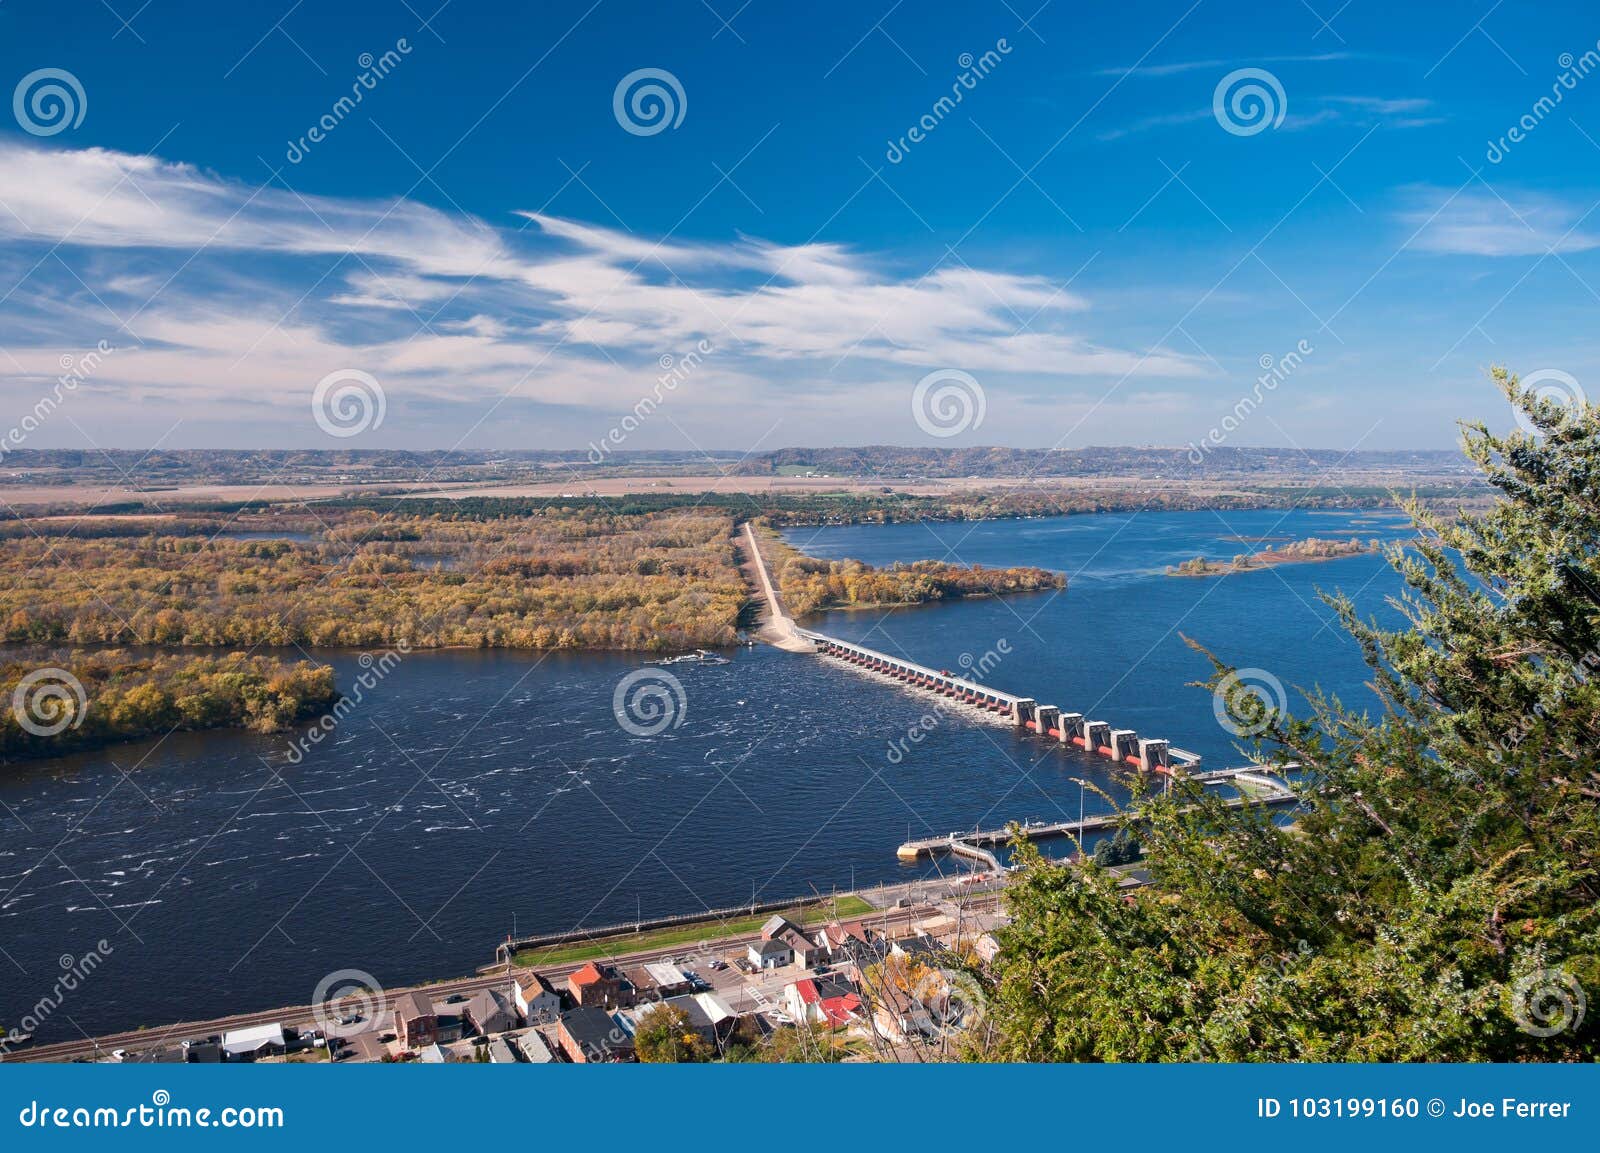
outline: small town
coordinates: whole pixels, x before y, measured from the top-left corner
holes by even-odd
[[[996,932],[1007,922],[999,907],[1003,876],[973,872],[945,882],[917,883],[834,897],[833,900],[771,915],[753,933],[701,921],[707,939],[648,948],[652,933],[637,935],[640,947],[630,949],[626,938],[607,938],[569,951],[569,959],[549,966],[519,964],[525,954],[502,947],[499,961],[475,977],[386,993],[374,982],[345,984],[324,1001],[275,1013],[248,1015],[38,1048],[27,1059],[130,1063],[617,1063],[617,1062],[789,1061],[905,1061],[951,1058],[964,1032],[982,1028],[985,1007],[984,969],[1000,952]],[[1129,889],[1145,878],[1129,869],[1122,879]],[[584,961],[570,958],[570,951],[607,953]]]

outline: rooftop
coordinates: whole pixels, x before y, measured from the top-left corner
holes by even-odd
[[[402,1019],[411,1020],[434,1015],[434,1010],[430,999],[415,990],[401,996],[396,1003],[394,1011],[396,1022]]]
[[[280,1047],[284,1047],[286,1043],[282,1024],[273,1023],[223,1033],[222,1048],[230,1054],[241,1054],[255,1052],[268,1045]]]
[[[562,1014],[560,1024],[573,1041],[587,1052],[602,1054],[629,1047],[628,1033],[604,1010],[593,1006],[574,1009]]]

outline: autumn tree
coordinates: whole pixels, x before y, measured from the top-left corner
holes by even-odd
[[[641,1015],[634,1039],[636,1055],[642,1063],[700,1063],[712,1061],[716,1055],[713,1047],[694,1027],[687,1012],[679,1005],[657,1004]]]

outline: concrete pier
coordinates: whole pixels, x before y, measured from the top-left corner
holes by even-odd
[[[1036,720],[1032,726],[1040,736],[1049,738],[1058,736],[1061,712],[1057,706],[1044,705],[1038,707],[1036,711]]]
[[[1270,807],[1295,803],[1297,798],[1284,782],[1255,767],[1212,771],[1193,778],[1205,785],[1232,784],[1244,794],[1222,802],[1230,808]],[[1012,835],[1008,827],[952,833],[907,841],[897,847],[897,857],[909,861],[931,853],[947,852],[978,859],[985,846],[1001,845],[1010,841]],[[1021,837],[1030,840],[1060,836],[1080,837],[1084,834],[1116,828],[1123,819],[1118,813],[1101,813],[1078,820],[1050,822],[1031,821],[1019,825]]]

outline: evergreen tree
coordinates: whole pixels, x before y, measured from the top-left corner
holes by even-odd
[[[1046,861],[1026,842],[1015,847],[1023,869],[1007,891],[1014,922],[1002,932],[991,1014],[999,1039],[980,1056],[1018,1060],[1592,1060],[1599,1049],[1600,943],[1600,687],[1592,678],[1600,658],[1600,413],[1540,399],[1501,369],[1494,378],[1534,431],[1497,436],[1480,424],[1463,426],[1465,451],[1500,497],[1488,512],[1441,516],[1407,502],[1421,539],[1385,550],[1406,585],[1398,630],[1361,617],[1344,595],[1326,598],[1363,651],[1380,707],[1370,715],[1313,692],[1305,716],[1277,716],[1220,664],[1210,686],[1253,739],[1247,752],[1266,763],[1299,762],[1293,784],[1302,804],[1289,828],[1261,810],[1234,811],[1181,780],[1166,794],[1135,783],[1126,819],[1135,822],[1155,884],[1129,901],[1094,861],[1078,869]]]

